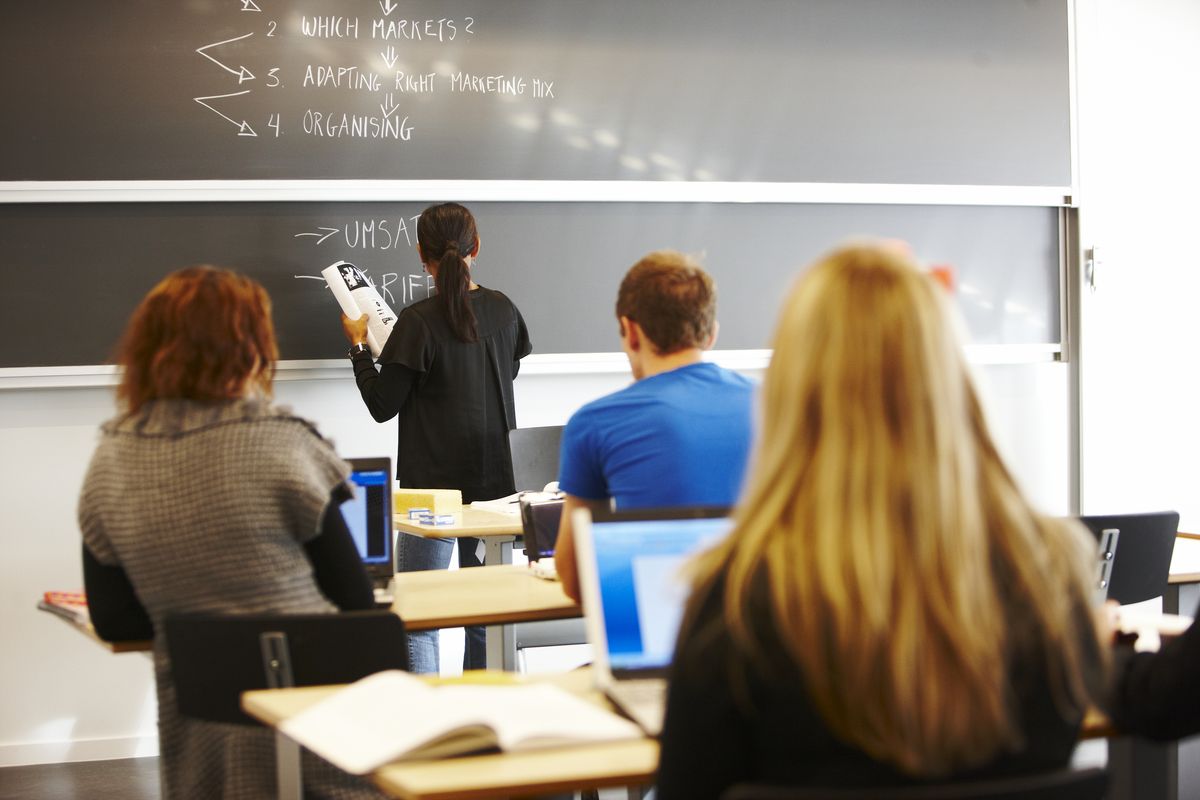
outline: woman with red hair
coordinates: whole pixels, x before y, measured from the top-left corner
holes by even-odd
[[[227,270],[196,266],[173,273],[154,287],[134,312],[116,354],[123,373],[116,395],[122,411],[104,425],[84,483],[77,513],[83,537],[84,579],[96,633],[108,640],[152,637],[158,702],[161,783],[164,798],[274,796],[274,739],[269,729],[199,721],[178,715],[162,623],[166,616],[184,612],[229,613],[317,613],[373,607],[371,586],[338,507],[351,496],[347,466],[312,424],[270,403],[277,349],[267,294],[257,282]],[[315,760],[305,762],[305,785],[310,797],[378,796],[367,784]]]

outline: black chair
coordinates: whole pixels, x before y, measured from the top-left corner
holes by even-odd
[[[1137,603],[1164,595],[1167,589],[1170,566],[1179,522],[1179,513],[1172,511],[1124,515],[1084,516],[1079,518],[1102,543],[1116,531],[1116,544],[1107,594],[1107,598],[1123,604]]]
[[[260,724],[241,710],[241,693],[250,690],[353,682],[383,669],[408,669],[408,650],[403,621],[390,611],[379,610],[323,614],[216,615],[208,614],[183,614],[166,617],[164,629],[179,714],[206,721],[251,725]],[[299,745],[276,733],[278,797],[299,800],[303,795]]]
[[[547,484],[558,479],[559,451],[563,426],[546,426],[514,429],[509,433],[509,441],[515,488],[519,491],[540,490]]]
[[[282,615],[232,615],[186,614],[170,616],[165,620],[165,634],[179,713],[189,717],[216,722],[259,724],[240,710],[241,692],[258,689],[348,683],[385,669],[408,669],[408,650],[403,621],[391,611],[379,610],[324,614]]]
[[[732,787],[721,796],[721,800],[1103,800],[1107,794],[1108,776],[1102,768],[1080,770],[1065,769],[1051,772],[1000,779],[930,785],[887,788],[864,788],[854,789],[791,787],[743,784]]]

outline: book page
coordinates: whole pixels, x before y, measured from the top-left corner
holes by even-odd
[[[374,356],[378,358],[397,316],[360,269],[345,261],[339,261],[322,270],[322,274],[345,315],[353,320],[364,314],[368,316],[367,342]]]
[[[530,749],[577,743],[641,738],[641,729],[627,720],[549,684],[429,686],[421,679],[400,671],[386,671],[362,679],[280,724],[280,731],[347,772],[361,775],[392,761],[462,754],[497,747],[507,750]]]
[[[420,679],[397,669],[378,673],[358,681],[282,723],[279,727],[283,733],[342,769],[353,774],[365,774],[378,767],[406,756],[415,757],[424,746],[431,746],[435,755],[475,751],[497,745],[494,736],[486,735],[481,727],[478,712],[470,707],[457,707],[438,698],[436,690]],[[457,741],[457,746],[449,746],[450,741]]]
[[[443,693],[454,696],[454,702],[472,702],[472,696],[478,689],[478,701],[484,718],[495,732],[501,749],[507,751],[527,750],[593,742],[615,741],[641,738],[643,734],[639,727],[625,718],[574,695],[560,687],[541,683],[520,686],[500,687],[454,686],[441,689]]]

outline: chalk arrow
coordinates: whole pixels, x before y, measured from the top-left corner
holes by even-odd
[[[394,95],[391,93],[385,93],[385,102],[380,104],[380,108],[385,118],[390,117],[394,112],[398,110],[399,106],[394,103]]]
[[[328,226],[318,226],[320,231],[326,231],[323,236],[320,232],[305,232],[294,235],[294,238],[306,237],[308,236],[319,237],[315,244],[320,245],[331,236],[339,232],[340,229],[327,227]]]
[[[398,57],[394,47],[389,45],[386,51],[385,51],[380,54],[385,64],[388,69],[393,69]]]
[[[382,11],[385,16],[389,16],[399,5],[393,3],[392,0],[381,0],[380,4]]]
[[[238,135],[256,137],[257,135],[251,127],[248,122],[235,120],[227,116],[205,101],[222,99],[232,97],[249,94],[251,90],[242,90],[244,91],[229,94],[194,98],[195,101],[229,122],[239,127]]]
[[[261,10],[253,0],[241,0],[242,4],[242,8],[241,11],[246,12],[257,12],[261,13]]]
[[[245,81],[255,79],[255,76],[244,66],[235,69],[223,63],[204,51],[209,49],[241,40],[253,36],[253,32],[245,35],[232,39],[206,45],[196,49],[196,52],[208,59],[230,73],[237,76],[239,85]]]

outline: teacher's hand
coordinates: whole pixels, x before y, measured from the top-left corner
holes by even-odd
[[[368,321],[367,315],[363,314],[356,319],[351,319],[343,313],[341,317],[343,329],[346,336],[351,345],[365,343],[367,339]]]

